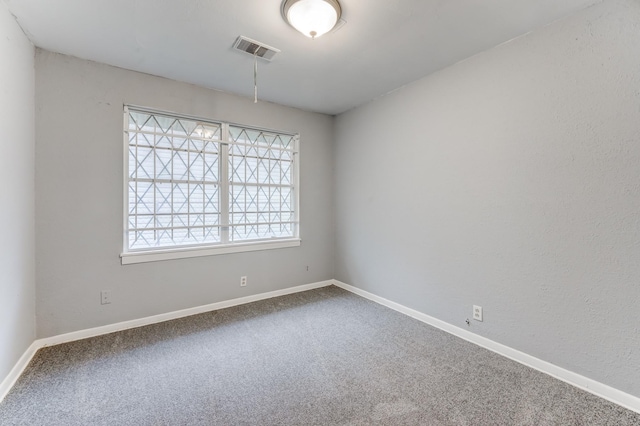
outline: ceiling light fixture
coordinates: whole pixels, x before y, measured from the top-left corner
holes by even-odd
[[[317,38],[330,31],[335,27],[341,16],[341,7],[337,0],[285,0],[282,5],[282,13],[286,21],[297,30],[306,36],[312,38]]]

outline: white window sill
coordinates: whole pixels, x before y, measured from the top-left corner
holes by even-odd
[[[284,248],[300,246],[302,240],[298,239],[286,239],[288,240],[266,241],[238,243],[226,245],[203,247],[194,247],[135,252],[125,252],[120,255],[122,265],[140,263],[188,258],[215,255],[245,252]]]

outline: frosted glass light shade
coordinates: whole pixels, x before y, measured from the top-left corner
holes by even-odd
[[[293,27],[306,36],[312,38],[319,37],[334,28],[341,14],[341,9],[339,3],[334,0],[286,0],[283,5],[283,13],[288,21]]]

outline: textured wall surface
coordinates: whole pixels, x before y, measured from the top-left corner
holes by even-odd
[[[0,234],[2,243],[0,247],[0,383],[34,339],[35,331],[34,238],[34,48],[7,9],[4,2],[0,2],[0,180]]]
[[[463,328],[474,304],[484,306],[484,322],[471,322],[471,331],[640,397],[640,141],[640,2],[631,0],[607,1],[420,80],[371,103],[339,116],[336,125],[336,278]]]
[[[254,105],[252,100],[169,80],[65,56],[38,49],[36,55],[36,266],[38,338],[103,325],[333,278],[333,206],[331,164],[333,157],[333,118],[262,102]],[[119,257],[122,247],[123,223],[123,104],[132,104],[197,116],[301,133],[301,230],[302,242],[301,247],[128,265],[122,266]],[[100,305],[100,291],[104,289],[112,291],[112,304]],[[241,288],[238,281],[242,275],[248,276],[248,286]],[[251,75],[247,75],[247,83],[251,85]]]

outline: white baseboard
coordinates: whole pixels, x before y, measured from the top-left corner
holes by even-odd
[[[473,333],[397,303],[342,282],[333,279],[333,284],[348,291],[390,308],[456,336],[529,367],[551,376],[590,393],[633,411],[640,413],[640,398],[578,374],[512,348]]]
[[[38,349],[45,347],[111,333],[189,316],[201,313],[217,310],[262,300],[291,294],[328,286],[333,284],[333,280],[301,285],[288,288],[239,298],[157,315],[73,332],[35,340],[23,354],[9,374],[0,385],[0,402],[3,400],[36,353]]]
[[[328,286],[333,284],[333,280],[329,280],[321,282],[296,286],[284,289],[224,301],[147,317],[73,332],[54,336],[47,338],[36,340],[41,343],[39,347],[50,346],[73,341],[143,326],[185,317],[197,314],[221,309],[290,294],[306,291],[317,288]]]
[[[397,303],[336,280],[329,280],[230,300],[123,322],[88,329],[35,340],[23,354],[5,379],[0,384],[0,402],[4,399],[33,357],[40,348],[152,324],[202,313],[309,290],[334,285],[390,308],[456,336],[556,378],[581,389],[633,411],[640,413],[640,398],[634,396],[604,384],[580,375],[499,343],[478,335]]]
[[[20,358],[9,373],[0,384],[0,402],[1,402],[16,382],[37,351],[40,347],[35,340],[27,349]]]

